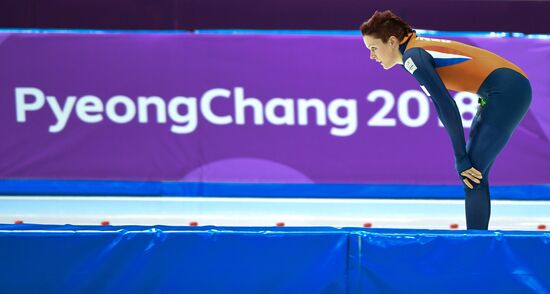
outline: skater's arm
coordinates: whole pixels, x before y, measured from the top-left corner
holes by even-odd
[[[452,142],[455,158],[455,166],[458,174],[472,167],[469,156],[466,152],[466,146],[461,116],[457,106],[455,102],[445,87],[441,79],[435,70],[435,64],[433,58],[423,48],[413,48],[406,51],[403,57],[403,62],[405,69],[413,75],[425,90],[433,101],[439,117],[446,129]]]

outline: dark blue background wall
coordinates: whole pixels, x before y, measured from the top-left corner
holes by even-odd
[[[550,33],[550,18],[546,17],[550,9],[550,1],[510,0],[477,1],[423,0],[414,1],[404,0],[371,1],[359,0],[300,0],[296,1],[264,0],[235,0],[229,1],[207,0],[49,0],[0,0],[0,28],[72,28],[95,29],[146,29],[163,30],[182,29],[186,30],[205,29],[295,29],[354,30],[376,10],[391,9],[416,28],[449,31],[493,31],[535,33]]]

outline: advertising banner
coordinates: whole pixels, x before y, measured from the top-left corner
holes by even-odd
[[[450,139],[439,121],[433,104],[410,74],[399,66],[386,71],[378,63],[371,60],[360,36],[315,35],[143,34],[0,33],[0,179],[15,179],[207,182],[223,183],[404,184],[433,185],[459,184]],[[522,68],[529,77],[534,92],[530,110],[493,166],[490,183],[500,185],[524,185],[550,183],[550,74],[550,40],[521,38],[476,38],[453,39],[487,49],[500,55]],[[452,94],[461,112],[467,137],[470,123],[477,109],[477,95],[460,91]]]

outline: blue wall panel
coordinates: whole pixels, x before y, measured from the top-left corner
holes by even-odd
[[[346,293],[347,233],[333,229],[319,230],[259,230],[211,228],[192,229],[168,227],[149,228],[145,227],[90,227],[21,225],[23,226],[0,226],[0,293]]]
[[[179,182],[112,181],[80,180],[10,180],[0,179],[0,195],[52,195],[61,196],[66,195],[75,196],[157,196],[220,197],[248,197],[333,198],[422,199],[464,199],[463,187],[459,185],[414,185],[392,184],[307,184],[231,183]],[[550,184],[546,185],[496,186],[491,186],[491,199],[532,200],[550,200]]]
[[[359,293],[550,293],[550,235],[546,233],[530,232],[508,232],[490,231],[486,232],[444,231],[422,231],[406,230],[374,231],[360,233],[361,243],[361,254],[353,263],[360,269],[359,280],[354,288]]]
[[[160,226],[152,227],[127,226],[123,227],[24,225],[0,225],[0,293],[462,293],[550,293],[550,234],[544,232],[458,231],[335,228],[271,228],[175,227]]]

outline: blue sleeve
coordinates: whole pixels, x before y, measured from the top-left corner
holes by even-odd
[[[403,62],[405,69],[413,75],[425,90],[433,101],[439,117],[446,129],[451,139],[454,151],[455,159],[455,167],[459,173],[472,167],[468,154],[466,152],[466,146],[463,127],[460,113],[455,102],[444,85],[441,79],[435,70],[435,63],[431,55],[421,48],[411,48],[404,53],[403,58]]]

